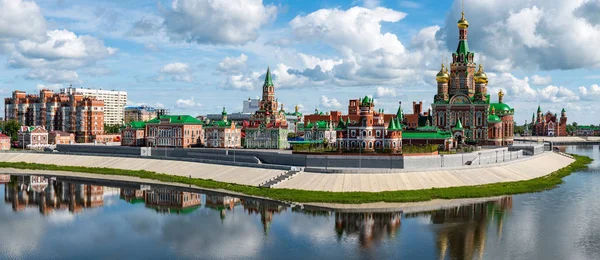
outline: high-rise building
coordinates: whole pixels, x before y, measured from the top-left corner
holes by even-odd
[[[43,88],[39,95],[31,94],[16,90],[10,98],[5,98],[5,118],[16,120],[22,125],[31,126],[42,126],[48,131],[63,131],[75,134],[77,142],[92,142],[94,134],[95,135],[104,133],[104,102],[93,97],[85,97],[80,93],[69,94],[63,93],[56,94],[49,90]]]
[[[76,88],[70,87],[59,90],[62,93],[67,94],[71,94],[79,93],[86,97],[95,97],[96,99],[104,101],[104,124],[109,125],[119,125],[123,124],[124,120],[124,108],[126,104],[127,100],[127,91],[104,90],[100,89],[80,88]]]

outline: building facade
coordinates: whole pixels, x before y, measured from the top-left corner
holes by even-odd
[[[317,108],[313,114],[305,114],[303,119],[305,123],[308,121],[315,122],[319,121],[334,122],[339,122],[341,118],[345,122],[349,119],[354,122],[358,121],[361,118],[360,111],[361,98],[349,100],[347,114],[345,115],[340,111],[336,111],[324,112],[320,111],[319,112]],[[388,113],[384,113],[384,111],[378,111],[383,114],[384,120],[388,125],[391,119],[396,118],[398,114]]]
[[[127,124],[125,128],[121,130],[121,146],[145,146],[145,135],[146,123],[142,121],[135,121]]]
[[[386,127],[383,110],[375,111],[373,99],[369,97],[365,96],[358,105],[360,117],[355,122],[348,119],[345,123],[341,118],[336,128],[337,128],[337,139],[336,137],[337,146],[340,151],[359,152],[381,152],[402,153],[402,125],[398,118],[391,119]],[[351,105],[355,105],[356,100],[351,100]]]
[[[185,209],[194,208],[201,205],[201,195],[198,193],[185,192],[176,190],[166,189],[152,189],[154,190],[145,191],[144,196],[146,207],[153,208],[160,212],[165,213],[186,213]]]
[[[266,74],[264,83],[262,89],[262,98],[259,105],[259,109],[254,113],[249,121],[249,125],[245,129],[245,148],[281,149],[285,149],[289,148],[289,144],[287,138],[289,132],[285,112],[282,106],[280,111],[279,109],[279,104],[275,97],[275,87],[272,81],[270,70],[269,68]]]
[[[93,135],[104,133],[104,102],[91,97],[84,97],[81,93],[67,94],[62,93],[57,94],[45,89],[40,91],[40,95],[28,94],[22,91],[14,91],[11,98],[5,98],[5,118],[8,120],[12,119],[17,121],[22,125],[33,125],[42,126],[49,131],[63,131],[75,134],[76,142],[91,142]]]
[[[581,125],[576,127],[576,135],[579,136],[600,136],[600,126],[599,126]]]
[[[25,148],[31,146],[32,148],[43,147],[48,145],[48,131],[40,126],[21,126],[18,133],[18,138],[19,146]]]
[[[477,72],[474,60],[474,53],[470,51],[467,42],[468,23],[463,14],[458,22],[459,36],[459,41],[456,52],[452,53],[452,61],[449,72],[443,63],[440,70],[436,76],[437,86],[437,93],[432,104],[432,117],[433,125],[445,131],[450,131],[456,126],[458,121],[462,122],[465,134],[464,139],[473,141],[479,144],[494,145],[508,145],[513,143],[514,123],[513,119],[514,109],[503,103],[502,98],[504,94],[500,91],[498,103],[491,103],[490,97],[487,91],[488,78],[480,64]]]
[[[329,144],[334,145],[336,144],[337,134],[336,127],[335,123],[331,122],[322,121],[312,122],[308,121],[308,122],[299,124],[297,133],[299,137],[303,138],[303,140],[308,141],[320,142]]]
[[[169,114],[169,111],[166,109],[161,109],[143,105],[141,106],[129,106],[124,108],[124,119],[125,125],[135,121],[140,121],[145,122],[160,116]]]
[[[544,114],[543,114],[540,106],[538,106],[537,113],[536,117],[532,116],[532,136],[566,136],[567,134],[566,125],[567,127],[567,117],[566,112],[564,108],[562,109],[560,118],[557,114],[548,111]]]
[[[228,116],[225,108],[223,108],[221,120],[209,122],[204,124],[205,143],[206,147],[221,148],[242,148],[242,143],[241,126],[239,126],[234,122],[228,120]]]
[[[100,89],[80,88],[76,88],[70,87],[59,90],[62,94],[72,95],[78,93],[83,95],[85,97],[94,97],[95,99],[104,101],[104,124],[111,125],[122,125],[124,121],[124,108],[126,104],[127,100],[127,91],[104,90]]]
[[[203,124],[200,120],[188,115],[164,115],[146,122],[145,137],[145,142],[147,146],[170,147],[177,147],[188,148],[194,146],[204,146],[204,135]]]
[[[75,143],[75,136],[74,134],[62,131],[52,131],[48,133],[48,143],[51,144],[70,144]]]

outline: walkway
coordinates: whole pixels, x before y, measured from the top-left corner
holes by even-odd
[[[413,190],[435,188],[478,185],[501,182],[508,182],[532,179],[546,175],[566,166],[573,162],[574,160],[555,153],[545,153],[532,158],[493,167],[453,170],[446,170],[423,172],[411,172],[376,174],[325,174],[304,172],[287,181],[278,184],[276,188],[284,188],[308,190],[344,192],[353,191],[366,191],[373,192],[397,190]]]
[[[65,166],[77,166],[124,169],[129,170],[144,170],[173,175],[186,176],[191,176],[194,178],[211,179],[217,181],[248,185],[256,186],[277,176],[285,172],[284,170],[277,170],[209,164],[191,162],[168,160],[150,159],[96,156],[69,155],[40,153],[0,153],[0,161],[9,162],[24,162],[46,164],[53,164]]]

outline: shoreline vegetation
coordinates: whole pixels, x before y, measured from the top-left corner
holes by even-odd
[[[572,155],[576,160],[569,165],[545,176],[523,181],[496,183],[482,185],[424,189],[420,190],[387,191],[377,192],[339,192],[313,191],[289,189],[267,188],[228,183],[204,179],[197,179],[158,173],[144,170],[129,170],[74,166],[64,166],[19,162],[0,162],[0,168],[77,172],[107,175],[115,175],[136,177],[160,181],[187,184],[209,189],[219,189],[283,201],[302,203],[330,203],[353,204],[381,202],[409,202],[426,201],[436,199],[451,199],[488,197],[545,191],[553,188],[562,183],[562,178],[567,176],[576,171],[585,169],[593,160],[586,156]]]

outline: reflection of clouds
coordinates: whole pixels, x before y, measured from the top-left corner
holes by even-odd
[[[186,215],[187,216],[178,216],[174,215],[168,216],[164,224],[160,229],[162,230],[162,239],[171,245],[175,252],[178,252],[185,256],[192,257],[205,256],[211,259],[255,258],[261,246],[263,235],[260,225],[257,225],[257,218],[243,214],[242,208],[238,206],[234,210],[237,214],[231,212],[222,224],[218,215],[213,214],[203,215],[202,217]]]
[[[4,204],[9,206],[0,207],[0,251],[8,257],[8,258],[21,259],[30,251],[37,250],[38,245],[41,238],[45,232],[45,227],[43,223],[42,218],[37,211],[37,209],[31,208],[19,213],[13,212],[9,204]]]
[[[322,216],[317,217],[313,217],[297,213],[290,216],[288,221],[293,224],[288,226],[290,233],[295,236],[301,237],[305,239],[309,239],[313,245],[322,245],[327,242],[335,242],[335,221],[333,221],[333,216],[322,217]]]
[[[70,223],[71,222],[75,219],[75,215],[70,213],[66,210],[58,210],[60,211],[55,211],[48,215],[47,218],[50,223],[59,225],[64,224]]]

